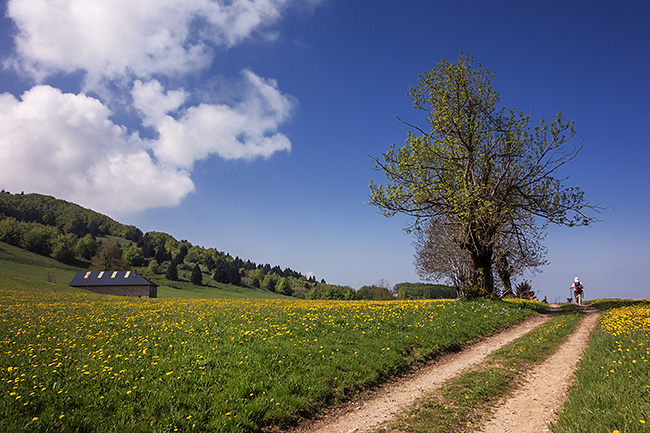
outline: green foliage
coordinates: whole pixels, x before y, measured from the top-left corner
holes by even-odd
[[[289,296],[293,295],[293,287],[291,287],[290,283],[289,283],[287,278],[282,278],[279,283],[275,289],[276,292],[284,295]]]
[[[168,267],[165,276],[166,279],[172,281],[177,281],[178,279],[178,272],[177,265],[175,262],[171,262]]]
[[[148,265],[147,268],[148,272],[151,276],[155,276],[156,274],[160,274],[162,271],[161,265],[155,260],[151,260]]]
[[[277,274],[273,273],[267,273],[264,277],[261,283],[261,288],[268,291],[275,292],[279,281],[279,277]]]
[[[318,283],[308,294],[307,299],[314,300],[353,300],[355,297],[355,293],[352,288],[348,286],[332,285],[322,283]]]
[[[76,235],[72,234],[68,234],[66,235],[60,235],[51,243],[53,244],[52,249],[51,255],[54,259],[63,263],[72,263],[76,255],[76,251],[77,239]]]
[[[146,262],[146,260],[140,248],[132,244],[123,254],[124,258],[129,265],[133,267],[137,267],[144,266]]]
[[[132,226],[126,226],[119,223],[106,216],[72,203],[49,196],[40,194],[20,194],[0,193],[0,215],[14,218],[19,221],[28,222],[33,222],[48,226],[53,226],[65,234],[73,234],[80,238],[88,234],[93,236],[102,235],[112,235],[125,237],[129,235],[136,237],[139,230]]]
[[[382,300],[393,300],[394,296],[388,288],[375,285],[369,286],[364,286],[359,289],[355,294],[355,300],[373,300],[377,301]]]
[[[19,223],[15,218],[11,217],[0,218],[0,241],[5,242],[12,245],[21,245],[25,230],[27,226],[26,224]]]
[[[90,260],[96,253],[98,248],[98,244],[94,238],[89,234],[88,234],[81,238],[77,242],[76,249],[76,253],[85,259]]]
[[[129,269],[128,263],[123,258],[121,249],[117,243],[113,242],[103,242],[99,247],[95,256],[91,260],[91,270],[99,271],[120,270],[125,270]]]
[[[194,267],[192,271],[191,278],[190,280],[192,284],[197,285],[202,285],[202,280],[203,278],[201,269],[199,264],[197,263]]]
[[[515,290],[515,294],[517,297],[526,299],[535,298],[535,293],[530,282],[526,281],[523,281],[517,285]]]
[[[457,296],[457,292],[455,288],[449,286],[438,284],[414,283],[400,283],[395,286],[398,294],[398,299],[455,299]]]

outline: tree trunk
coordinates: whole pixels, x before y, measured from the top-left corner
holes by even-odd
[[[507,257],[503,256],[495,263],[496,270],[502,283],[503,287],[503,293],[501,293],[501,296],[512,295],[513,293],[511,282],[511,274],[510,267],[508,263]]]
[[[468,297],[494,297],[494,282],[492,272],[493,251],[491,247],[487,246],[470,252],[473,265],[473,269],[471,276],[470,286],[468,290]]]

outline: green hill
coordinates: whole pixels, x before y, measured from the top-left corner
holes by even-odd
[[[119,269],[134,269],[159,284],[158,297],[223,298],[281,298],[293,296],[304,297],[319,285],[318,293],[324,293],[323,286],[327,286],[290,269],[257,264],[214,249],[195,246],[184,240],[179,241],[169,234],[158,232],[144,233],[136,227],[119,223],[109,217],[67,201],[40,194],[12,194],[3,190],[0,193],[0,242],[13,246],[0,260],[22,264],[20,268],[28,275],[43,275],[43,269],[23,268],[27,266],[45,268],[51,281],[53,272],[47,269],[64,267],[68,271],[90,269],[100,270]],[[102,244],[107,251],[109,244],[118,244],[121,257],[101,256]],[[201,273],[193,285],[191,274],[193,270]],[[14,269],[8,262],[0,268]],[[71,277],[67,274],[64,279],[69,282]]]
[[[86,269],[61,263],[49,257],[45,257],[5,243],[0,241],[0,287],[7,289],[19,291],[41,291],[78,292],[83,290],[67,286],[75,273]],[[280,299],[288,297],[275,293],[253,288],[241,287],[209,281],[203,286],[193,286],[189,281],[189,275],[188,280],[175,282],[173,287],[163,278],[152,278],[159,285],[158,292],[158,298],[243,298]],[[184,271],[180,274],[184,276]]]
[[[373,300],[394,299],[394,294],[386,287],[365,286],[357,291],[348,286],[331,285],[322,280],[318,283],[314,276],[306,276],[289,268],[254,263],[215,249],[196,246],[185,240],[178,240],[166,233],[153,231],[145,233],[135,226],[122,224],[105,215],[66,201],[39,194],[12,194],[3,190],[0,193],[0,242],[4,242],[6,253],[1,258],[0,272],[11,271],[14,276],[21,272],[30,281],[41,281],[44,275],[48,279],[67,284],[76,270],[134,270],[158,284],[158,297],[211,298],[279,298],[294,297],[306,299]],[[456,291],[446,286],[402,283],[399,287],[399,299],[454,298]]]

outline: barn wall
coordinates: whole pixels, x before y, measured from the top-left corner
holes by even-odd
[[[152,285],[150,286],[91,286],[79,287],[95,293],[122,296],[150,298],[157,298],[157,287]]]

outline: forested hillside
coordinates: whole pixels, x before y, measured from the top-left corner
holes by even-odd
[[[93,270],[133,269],[162,285],[182,289],[189,284],[200,287],[207,284],[206,280],[233,286],[248,287],[300,298],[351,300],[355,299],[378,300],[395,299],[396,295],[403,299],[420,299],[456,296],[454,290],[439,290],[431,285],[403,286],[399,290],[377,285],[369,285],[356,290],[348,286],[327,284],[324,279],[318,282],[314,276],[306,276],[289,268],[260,264],[211,248],[193,245],[185,240],[178,240],[166,233],[153,231],[144,233],[135,226],[122,224],[107,216],[66,201],[39,194],[12,194],[3,190],[0,194],[0,240],[38,254],[51,257],[61,262]]]
[[[0,214],[24,222],[32,222],[55,227],[65,234],[73,234],[80,238],[88,234],[95,236],[101,236],[110,235],[122,237],[130,240],[137,241],[142,237],[143,233],[134,226],[128,226],[119,223],[107,216],[75,204],[46,195],[36,194],[12,194],[3,190],[0,193]]]

